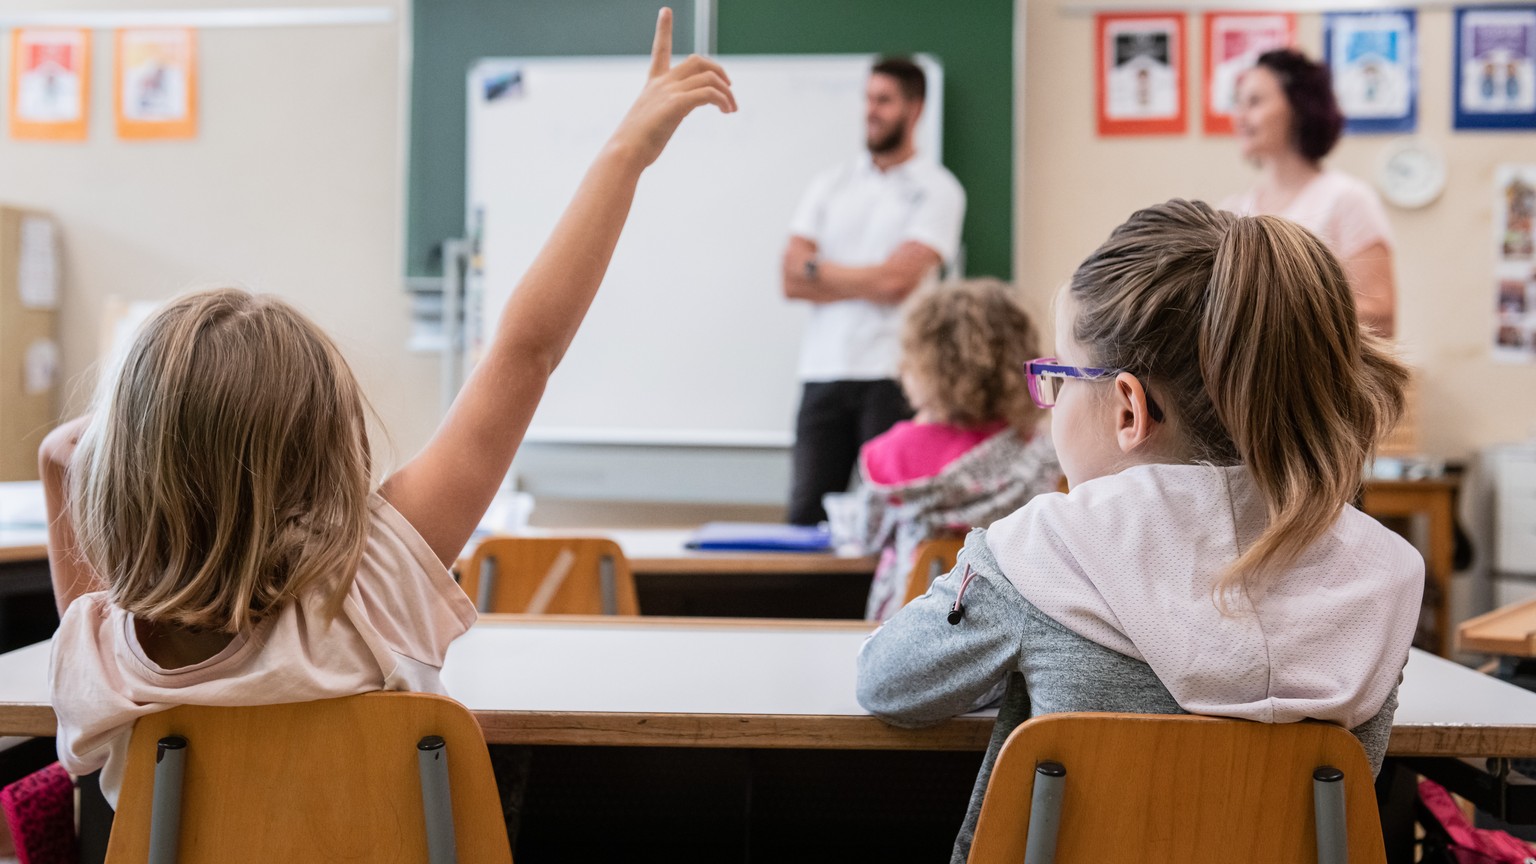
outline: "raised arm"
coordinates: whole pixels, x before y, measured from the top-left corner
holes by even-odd
[[[48,527],[48,557],[57,610],[61,618],[72,601],[82,595],[104,589],[105,585],[78,553],[75,532],[69,506],[69,467],[89,417],[80,417],[60,425],[46,436],[39,449],[39,472],[43,486]]]
[[[445,565],[458,556],[497,490],[527,429],[549,377],[565,353],[602,280],[625,221],[642,171],[656,160],[685,115],[709,103],[727,113],[737,109],[728,78],[718,63],[695,56],[671,67],[672,11],[660,10],[647,81],[639,97],[586,174],[565,213],[506,304],[490,344],[427,447],[383,484],[382,495],[414,525]]]

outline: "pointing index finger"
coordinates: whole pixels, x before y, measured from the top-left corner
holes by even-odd
[[[650,73],[651,77],[655,77],[665,73],[669,70],[672,50],[672,28],[673,22],[672,9],[663,6],[659,11],[652,51]]]

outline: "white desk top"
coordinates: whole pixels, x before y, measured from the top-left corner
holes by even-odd
[[[612,538],[621,546],[635,573],[874,573],[875,557],[848,552],[814,553],[777,552],[703,552],[686,548],[687,541],[693,532],[686,529],[580,529],[567,532],[544,531],[532,536],[596,536]],[[0,562],[46,560],[46,530],[41,527],[15,527],[0,525]],[[466,555],[473,549],[474,540],[466,550]]]
[[[46,545],[47,541],[46,530],[41,527],[15,527],[0,525],[0,563],[24,561],[29,562],[46,561]]]
[[[694,533],[693,529],[619,529],[589,528],[565,530],[539,528],[520,532],[521,536],[607,537],[612,539],[621,547],[634,573],[690,573],[713,574],[748,573],[843,573],[871,575],[875,569],[878,558],[847,550],[821,553],[779,552],[703,551],[688,549],[686,544]],[[467,546],[463,557],[468,557],[476,543],[485,538],[476,538]]]
[[[663,619],[625,620],[495,617],[482,621],[451,648],[443,675],[449,693],[475,711],[490,741],[541,744],[962,749],[985,748],[991,717],[975,714],[926,730],[896,730],[867,715],[854,700],[855,654],[867,631],[857,622],[758,622]],[[1536,756],[1536,695],[1415,649],[1406,668],[1389,752],[1395,755],[1466,756]],[[54,724],[46,687],[47,643],[41,643],[0,656],[0,734],[50,734]]]

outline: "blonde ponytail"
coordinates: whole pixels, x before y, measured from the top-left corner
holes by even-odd
[[[1201,204],[1177,199],[1136,213],[1078,268],[1069,287],[1077,309],[1073,338],[1093,354],[1096,365],[1129,371],[1144,379],[1197,461],[1220,465],[1246,464],[1266,502],[1270,519],[1264,532],[1232,565],[1217,589],[1220,594],[1289,564],[1327,530],[1358,491],[1371,450],[1400,417],[1408,371],[1387,352],[1382,341],[1357,321],[1353,295],[1338,261],[1319,239],[1296,224],[1274,217],[1238,217]]]
[[[1352,293],[1339,262],[1316,237],[1294,222],[1270,216],[1236,219],[1218,247],[1198,341],[1200,371],[1216,415],[1268,503],[1269,522],[1265,531],[1232,567],[1228,582],[1290,563],[1330,528],[1340,509],[1357,494],[1374,445],[1392,428],[1402,411],[1407,370],[1386,354],[1374,333],[1358,324]]]

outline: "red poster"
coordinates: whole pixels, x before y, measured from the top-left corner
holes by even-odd
[[[1184,17],[1177,13],[1136,13],[1132,14],[1101,14],[1096,17],[1096,79],[1097,129],[1100,136],[1183,134],[1187,129],[1184,48]]]
[[[1232,134],[1231,114],[1238,78],[1263,52],[1295,45],[1295,15],[1282,13],[1214,12],[1204,15],[1206,72],[1203,90],[1204,130],[1207,134]]]
[[[11,137],[21,140],[85,140],[87,136],[90,31],[81,29],[15,29],[12,34],[12,59],[9,120]]]

